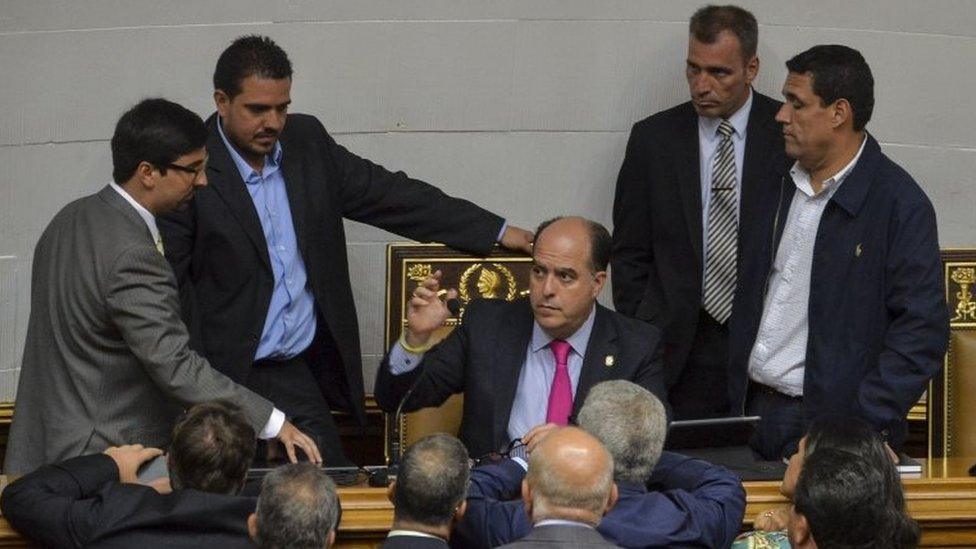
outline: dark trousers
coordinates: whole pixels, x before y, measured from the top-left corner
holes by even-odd
[[[259,360],[252,365],[245,384],[249,389],[271,401],[299,429],[315,441],[327,466],[347,466],[353,464],[344,454],[337,427],[332,417],[330,407],[323,396],[312,370],[305,352],[285,360]],[[261,463],[263,446],[259,444],[256,465],[266,465]]]
[[[746,414],[761,416],[761,420],[750,441],[750,446],[766,460],[776,460],[793,455],[798,450],[798,443],[805,433],[805,426],[802,407],[803,401],[802,397],[792,397],[777,391],[770,387],[750,381],[746,403]]]
[[[728,326],[717,322],[706,311],[700,310],[698,325],[691,350],[679,377],[669,391],[669,400],[673,414],[673,419],[680,420],[698,419],[725,416],[729,415],[729,405],[727,381],[728,373]]]

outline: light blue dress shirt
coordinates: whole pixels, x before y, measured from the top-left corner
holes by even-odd
[[[316,329],[313,295],[307,285],[307,271],[297,245],[297,240],[283,174],[281,170],[282,150],[280,142],[276,143],[273,153],[266,156],[263,170],[257,171],[247,163],[225,137],[218,117],[217,125],[219,134],[245,183],[259,218],[267,245],[274,278],[273,292],[263,330],[254,359],[258,360],[266,358],[281,360],[290,358],[304,351],[312,342]]]
[[[507,431],[510,440],[520,438],[534,427],[545,423],[547,414],[548,399],[556,368],[555,358],[548,346],[553,338],[546,334],[538,324],[534,321],[532,335],[519,376],[515,396],[510,415]],[[575,398],[583,361],[594,323],[596,307],[594,305],[588,317],[577,331],[566,340],[572,348],[567,360],[567,366],[570,377],[572,391]],[[412,371],[420,364],[423,354],[408,353],[398,341],[391,350],[388,362],[392,374],[399,375]]]

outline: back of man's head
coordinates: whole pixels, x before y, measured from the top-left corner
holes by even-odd
[[[543,439],[531,454],[528,471],[522,489],[526,507],[534,523],[549,519],[562,519],[597,525],[603,515],[616,502],[617,492],[613,480],[613,458],[597,439],[581,429],[573,427],[563,427],[555,430]]]
[[[267,549],[321,549],[332,545],[341,512],[335,485],[324,471],[309,462],[281,466],[268,473],[263,482],[255,513],[249,517],[248,526],[252,539],[261,547]]]
[[[203,148],[208,136],[206,128],[199,116],[178,104],[159,98],[153,98],[142,101],[123,114],[117,122],[111,142],[114,182],[121,185],[130,180],[141,162],[147,162],[165,174],[167,166],[182,156]]]
[[[173,430],[173,438],[168,461],[171,482],[174,489],[194,489],[206,492],[224,494],[237,494],[243,486],[249,466],[255,451],[255,432],[240,409],[232,404],[224,402],[209,402],[194,406],[178,421]]]
[[[464,501],[467,492],[469,477],[468,455],[462,443],[454,437],[443,434],[436,434],[423,438],[411,445],[402,458],[393,494],[395,522],[438,528],[450,527],[457,511]]]
[[[577,417],[578,426],[598,438],[612,457],[614,465],[614,477],[615,481],[644,485],[661,455],[666,433],[666,413],[661,401],[646,389],[626,380],[610,380],[598,384],[589,391]]]
[[[912,520],[901,510],[895,508],[888,493],[891,489],[901,490],[900,485],[891,486],[880,466],[893,467],[892,463],[880,464],[842,450],[823,448],[805,458],[794,496],[794,503],[789,522],[789,536],[794,547],[849,548],[879,549],[916,547],[919,534]]]

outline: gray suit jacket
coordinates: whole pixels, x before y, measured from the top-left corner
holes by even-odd
[[[163,447],[169,444],[171,426],[183,408],[213,399],[224,399],[239,405],[258,432],[269,418],[273,405],[211,368],[207,361],[189,349],[187,330],[180,317],[176,280],[168,263],[156,249],[146,224],[130,204],[108,185],[98,193],[72,202],[59,212],[44,231],[35,249],[32,276],[31,311],[5,465],[6,474],[25,474],[42,465],[104,450],[108,446],[135,443]]]
[[[599,548],[616,548],[617,546],[603,538],[601,534],[595,529],[582,526],[560,525],[535,526],[529,534],[520,540],[500,547],[499,549],[523,549],[543,547],[557,547],[570,549]]]

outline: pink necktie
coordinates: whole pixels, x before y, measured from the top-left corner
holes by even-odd
[[[567,361],[571,346],[568,342],[561,340],[552,340],[549,345],[555,358],[556,366],[555,375],[551,386],[548,404],[546,422],[561,425],[567,425],[573,404],[573,397],[570,378],[568,370]]]

